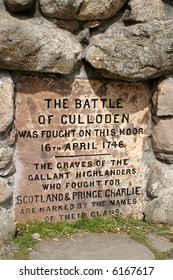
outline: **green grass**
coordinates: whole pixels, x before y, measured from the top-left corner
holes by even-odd
[[[116,233],[125,232],[129,234],[132,238],[138,242],[143,244],[149,248],[155,255],[157,259],[165,259],[169,258],[169,252],[160,253],[152,247],[148,240],[148,236],[151,234],[158,236],[166,237],[172,241],[173,239],[173,227],[166,225],[160,225],[150,224],[146,222],[137,220],[133,218],[123,218],[120,216],[111,216],[106,218],[102,218],[98,216],[91,219],[89,219],[86,217],[74,223],[62,222],[51,222],[53,223],[44,222],[26,223],[28,224],[20,225],[17,229],[17,236],[13,239],[14,245],[19,251],[11,256],[9,258],[18,259],[28,259],[28,248],[32,249],[36,246],[37,242],[36,240],[32,238],[32,234],[36,233],[40,234],[40,239],[51,238],[72,237],[75,233],[82,232],[103,233],[112,232]]]

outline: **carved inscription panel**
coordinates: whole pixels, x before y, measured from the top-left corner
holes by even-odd
[[[142,84],[133,84],[91,80],[68,80],[49,78],[22,76],[17,84],[16,107],[16,127],[18,136],[16,149],[15,208],[16,219],[20,224],[29,220],[54,221],[60,221],[65,220],[74,221],[86,215],[90,218],[96,215],[102,215],[117,214],[130,215],[141,218],[142,214],[143,195],[145,190],[145,175],[148,170],[143,160],[144,152],[147,148],[147,131],[149,95],[147,87]]]

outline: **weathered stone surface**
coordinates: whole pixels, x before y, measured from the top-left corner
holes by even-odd
[[[148,197],[150,200],[146,203],[144,212],[146,220],[151,222],[158,223],[173,223],[173,205],[172,201],[173,193],[173,170],[172,165],[169,165],[155,160],[151,166],[150,173],[147,186],[147,193]]]
[[[12,159],[13,153],[13,149],[8,146],[6,142],[7,141],[0,141],[0,169],[4,168],[10,161]]]
[[[1,169],[0,172],[0,176],[5,177],[12,175],[15,171],[15,165],[13,162],[10,166],[6,167],[4,168],[6,169]]]
[[[79,29],[80,28],[79,25],[78,21],[74,20],[67,20],[69,21],[65,20],[67,21],[63,20],[60,20],[54,19],[54,23],[60,28],[67,30],[73,33],[76,33]]]
[[[52,23],[40,17],[26,20],[20,20],[2,13],[0,16],[0,38],[1,42],[0,51],[0,68],[29,71],[48,72],[67,74],[74,70],[78,65],[81,59],[81,46],[74,36],[67,31],[59,29]]]
[[[173,78],[169,78],[164,80],[158,85],[158,88],[153,97],[154,111],[156,115],[157,116],[161,117],[162,116],[173,116]]]
[[[158,198],[153,199],[153,200],[148,203],[147,203],[145,211],[144,210],[145,216],[145,220],[150,222],[157,223],[168,223],[172,224],[173,222],[173,204],[172,202],[173,192],[172,190],[168,190],[170,191],[164,193]]]
[[[151,166],[150,171],[148,178],[147,189],[147,194],[150,199],[152,199],[161,196],[164,191],[172,188],[173,180],[173,172],[172,167],[164,163],[154,160]]]
[[[161,237],[154,235],[149,235],[148,238],[149,241],[156,250],[160,252],[165,252],[170,250],[173,249],[173,241],[172,243],[169,239]]]
[[[130,0],[128,3],[128,7],[129,7],[126,11],[123,17],[126,21],[144,22],[151,21],[157,19],[157,20],[162,19],[164,19],[165,13],[164,9],[164,5],[162,1],[160,0],[153,0],[155,1],[147,0]]]
[[[89,28],[86,28],[80,32],[77,37],[80,42],[83,43],[89,43],[90,39],[90,35]]]
[[[14,104],[13,106],[14,100],[13,102],[14,94],[14,88],[12,79],[10,75],[6,72],[0,72],[0,132],[2,132],[6,130],[8,126],[12,123],[13,119],[14,111]]]
[[[17,91],[16,98],[16,127],[18,134],[18,139],[16,145],[16,158],[15,191],[14,196],[16,219],[21,223],[35,219],[43,221],[48,220],[51,214],[53,220],[76,220],[81,218],[84,213],[90,218],[97,214],[105,216],[111,213],[120,213],[125,216],[131,215],[139,219],[143,219],[143,198],[145,194],[147,179],[148,165],[143,158],[148,146],[147,142],[148,132],[149,89],[142,83],[135,84],[104,80],[72,79],[65,79],[21,76],[16,86]],[[43,124],[44,118],[48,119],[52,115],[50,123]],[[129,119],[124,119],[125,115]]]
[[[162,119],[155,117],[154,120],[152,134],[152,140],[154,152],[160,153],[158,152],[167,153],[173,154],[173,118],[169,119]]]
[[[33,0],[4,0],[5,3],[12,12],[18,12],[25,11],[31,8],[32,4],[33,4]]]
[[[8,182],[4,179],[0,178],[0,204],[4,203],[5,202],[11,198],[12,196],[12,190],[7,183]]]
[[[5,10],[6,8],[5,7],[4,0],[0,0],[0,9]]]
[[[49,17],[57,18],[58,19],[69,20],[76,19],[77,14],[78,15],[80,7],[83,1],[83,0],[60,0],[54,0],[56,1],[48,0],[39,0],[40,4],[40,7],[43,14]]]
[[[112,78],[130,81],[135,81],[151,79],[173,71],[172,64],[173,66],[173,48],[172,41],[169,39],[173,37],[173,20],[168,21],[156,21],[149,23],[138,24],[131,26],[125,27],[119,24],[113,24],[105,33],[98,35],[92,37],[90,44],[86,51],[86,58],[94,68],[98,69],[104,76]]]
[[[0,244],[4,243],[4,242],[13,238],[15,233],[15,228],[14,219],[12,213],[1,207],[0,208]]]
[[[159,153],[155,153],[155,156],[158,160],[169,163],[169,164],[173,164],[173,154],[169,154]]]
[[[147,194],[150,198],[154,199],[153,198],[159,197],[158,196],[161,190],[163,190],[164,187],[160,181],[156,180],[156,181],[149,184],[147,190]]]
[[[79,20],[101,20],[109,18],[113,16],[120,10],[127,0],[99,0],[101,1],[95,0],[84,0],[81,5],[80,8],[78,19]]]
[[[173,248],[173,242],[168,238],[163,238],[163,237],[151,234],[151,235],[148,236],[148,239],[153,248],[155,248],[157,251],[162,252],[170,251],[171,250],[172,252]],[[171,228],[172,228],[171,226],[170,231],[171,232],[172,232]]]
[[[54,0],[56,1],[48,0],[40,0],[40,6],[43,13],[45,15],[49,17],[54,17],[60,19],[66,19],[68,20],[75,19],[83,21],[88,20],[101,20],[106,19],[115,15],[127,1],[128,0],[64,0]]]
[[[164,4],[165,14],[165,18],[168,19],[172,19],[173,17],[173,4],[172,0],[162,0]]]

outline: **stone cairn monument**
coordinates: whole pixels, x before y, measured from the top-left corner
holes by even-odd
[[[76,0],[0,0],[0,206],[0,243],[13,237],[15,230],[15,222],[20,223],[37,220],[44,221],[76,221],[86,215],[91,218],[97,215],[106,216],[111,214],[133,217],[156,223],[173,223],[173,17],[173,0]]]

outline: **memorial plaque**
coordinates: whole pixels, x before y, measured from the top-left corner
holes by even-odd
[[[111,214],[131,215],[138,218],[142,218],[143,206],[143,197],[146,184],[145,177],[147,166],[143,160],[144,152],[147,148],[147,131],[149,103],[149,93],[147,87],[142,84],[119,83],[114,81],[105,81],[81,79],[70,80],[50,78],[22,76],[17,84],[16,107],[16,126],[18,137],[16,151],[15,206],[16,219],[20,224],[29,220],[54,221],[75,221],[86,215],[90,218],[96,215],[105,216]]]

